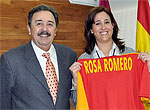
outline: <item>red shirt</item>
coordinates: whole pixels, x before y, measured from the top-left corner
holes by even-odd
[[[147,63],[143,63],[141,59],[137,59],[138,54],[128,54],[130,55],[125,55],[108,57],[96,59],[82,59],[77,62],[79,62],[83,65],[80,72],[81,78],[78,78],[78,82],[78,86],[82,85],[81,82],[83,83],[83,87],[78,87],[77,94],[77,109],[81,109],[79,108],[85,109],[82,107],[80,107],[80,103],[84,103],[86,100],[88,105],[87,105],[89,109],[144,109],[144,106],[141,101],[140,97],[150,97],[150,78]],[[85,93],[85,98],[82,99],[83,93]]]

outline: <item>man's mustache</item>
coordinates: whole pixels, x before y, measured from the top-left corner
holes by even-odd
[[[38,33],[38,36],[44,35],[51,36],[51,34],[46,31],[41,31],[43,32]]]

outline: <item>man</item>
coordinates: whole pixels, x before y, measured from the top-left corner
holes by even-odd
[[[72,75],[69,69],[71,65],[77,58],[76,53],[71,49],[65,46],[52,43],[54,38],[56,34],[58,23],[58,15],[56,11],[52,8],[46,5],[41,5],[34,8],[29,12],[28,19],[28,26],[29,35],[31,35],[32,40],[27,44],[21,46],[10,50],[2,55],[0,60],[1,68],[0,66],[1,84],[1,92],[0,96],[1,100],[1,109],[37,109],[41,110],[48,109],[70,109],[69,99],[71,95],[72,81]],[[46,57],[49,54],[50,58]],[[53,68],[50,66],[54,66]]]

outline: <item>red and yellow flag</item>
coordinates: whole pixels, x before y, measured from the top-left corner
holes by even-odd
[[[138,0],[138,10],[137,21],[137,25],[136,40],[136,51],[146,52],[150,50],[150,9],[148,0]],[[142,98],[144,97],[141,98],[144,104],[146,110],[150,110],[150,99],[146,98]]]
[[[136,51],[146,52],[146,51],[150,50],[150,9],[148,0],[139,0],[138,3],[138,10],[137,21],[137,25],[136,40]]]
[[[110,10],[110,8],[109,1],[107,0],[100,0],[99,2],[99,6],[101,6],[105,7]]]

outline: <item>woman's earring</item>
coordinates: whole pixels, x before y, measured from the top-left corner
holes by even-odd
[[[93,34],[92,30],[91,33],[92,34]]]

